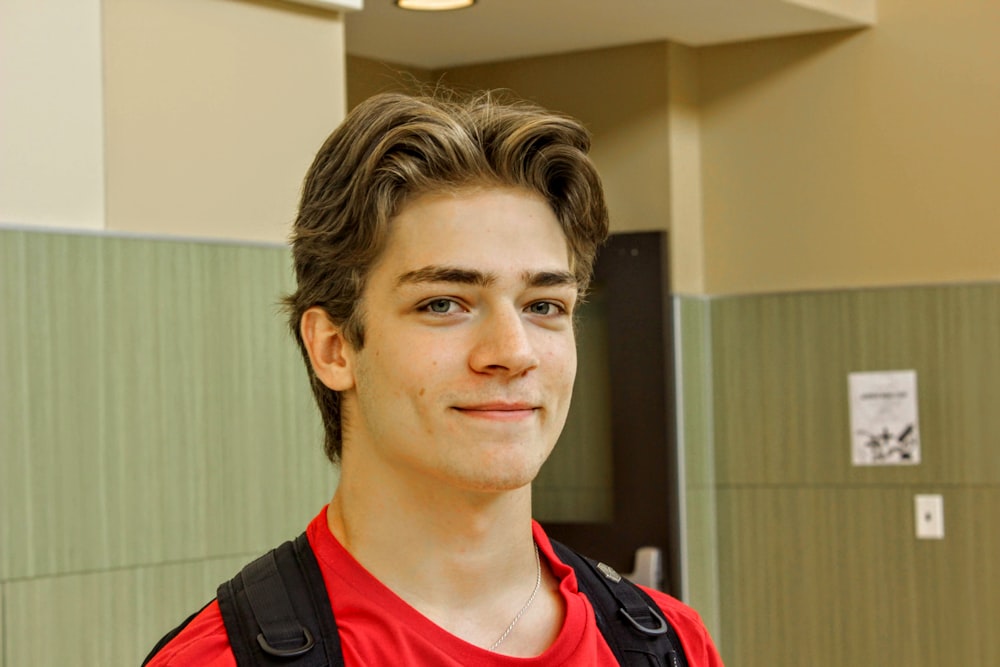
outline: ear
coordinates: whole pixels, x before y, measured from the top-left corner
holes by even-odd
[[[335,391],[345,391],[354,387],[353,350],[344,337],[341,327],[333,323],[324,309],[314,306],[303,313],[300,323],[300,331],[314,371],[318,378],[329,388]]]

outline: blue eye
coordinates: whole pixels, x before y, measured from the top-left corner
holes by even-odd
[[[424,308],[432,313],[445,314],[449,312],[453,303],[450,299],[437,299],[427,303]]]
[[[552,302],[545,301],[541,301],[530,304],[529,311],[533,314],[545,316],[558,314],[561,310],[561,308]]]

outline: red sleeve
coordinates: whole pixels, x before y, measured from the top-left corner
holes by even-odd
[[[723,662],[700,616],[695,610],[663,592],[644,588],[658,605],[679,636],[681,642],[690,667],[723,667]]]
[[[209,667],[236,667],[236,662],[230,646],[217,601],[213,601],[204,609],[170,642],[148,663],[148,667],[189,667],[195,665]]]

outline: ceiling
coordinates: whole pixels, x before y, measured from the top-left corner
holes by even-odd
[[[448,12],[415,12],[396,9],[392,0],[364,0],[363,9],[346,13],[347,53],[401,65],[430,69],[663,40],[699,46],[788,35],[856,28],[874,24],[876,0],[480,0],[471,8]]]

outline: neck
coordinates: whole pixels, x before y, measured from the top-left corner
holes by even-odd
[[[395,479],[390,471],[383,470],[379,476],[356,475],[345,460],[340,482],[328,512],[328,521],[331,531],[352,555],[382,579],[373,569],[386,559],[396,573],[411,560],[413,575],[425,570],[429,576],[435,577],[434,569],[448,570],[454,578],[466,572],[473,578],[483,575],[478,569],[495,570],[497,562],[508,562],[513,554],[520,554],[525,563],[531,560],[531,502],[530,487],[491,493],[454,489],[427,480]]]
[[[491,494],[446,488],[439,484],[396,480],[389,470],[378,476],[359,475],[345,460],[338,488],[327,512],[328,527],[341,544],[376,578],[426,617],[457,636],[482,647],[490,647],[531,594],[538,576],[532,535],[530,486]],[[558,585],[547,568],[543,566],[543,589],[529,611],[537,617],[523,620],[499,648],[501,652],[536,656],[551,643],[561,624],[562,605],[557,593]]]

